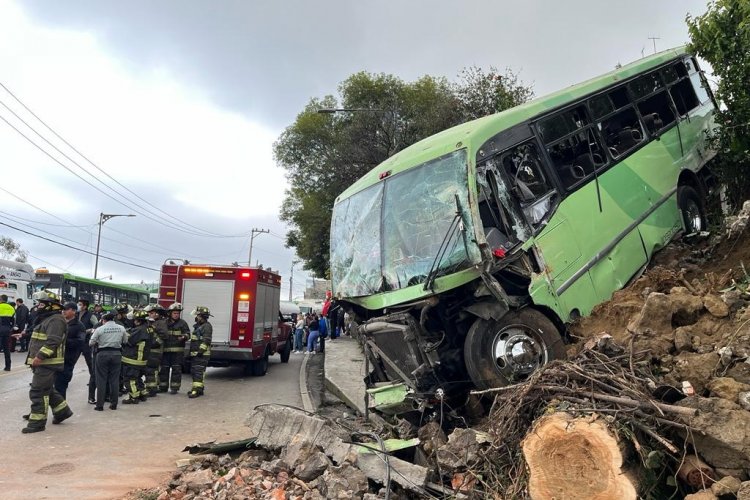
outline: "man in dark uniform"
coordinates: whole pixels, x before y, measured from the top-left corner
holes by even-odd
[[[128,330],[128,340],[123,344],[122,359],[123,375],[128,393],[128,397],[122,400],[122,404],[137,404],[141,401],[146,401],[147,397],[143,382],[147,363],[149,357],[150,337],[147,324],[148,312],[143,310],[135,310],[133,314],[134,327]]]
[[[168,318],[166,323],[168,335],[164,344],[164,349],[160,371],[159,392],[166,392],[168,387],[171,394],[178,394],[181,383],[182,367],[184,359],[185,344],[190,335],[190,329],[187,323],[180,316],[183,309],[181,303],[173,303],[168,308]]]
[[[92,352],[89,345],[89,341],[95,327],[99,320],[89,309],[89,301],[83,298],[79,298],[77,306],[77,318],[83,325],[85,332],[84,345],[83,343],[82,351],[88,370],[90,377],[93,376],[94,370],[93,365]]]
[[[66,401],[57,391],[54,387],[55,374],[63,370],[67,329],[67,325],[61,313],[60,299],[58,295],[45,289],[34,294],[33,298],[38,302],[37,309],[37,322],[31,337],[26,364],[31,367],[33,375],[29,394],[31,402],[31,412],[26,417],[29,423],[21,432],[26,433],[32,433],[45,430],[47,419],[48,408],[52,406],[53,424],[58,424],[69,418],[73,414]]]
[[[11,361],[10,338],[14,322],[15,309],[8,301],[7,295],[0,295],[0,345],[2,345],[5,359],[5,371],[11,371]]]
[[[165,312],[163,308],[158,305],[150,305],[145,308],[148,314],[148,331],[150,339],[150,344],[149,355],[146,367],[145,388],[148,396],[153,397],[157,396],[159,382],[158,377],[159,369],[161,365],[163,354],[163,345],[168,335],[166,324]]]
[[[77,304],[70,302],[63,305],[62,314],[67,324],[67,334],[64,361],[64,367],[62,371],[57,373],[55,379],[55,389],[66,399],[67,389],[73,375],[74,368],[82,352],[82,346],[85,336],[85,331],[83,325],[76,316]]]
[[[25,305],[22,298],[17,298],[16,303],[15,324],[13,329],[15,333],[20,333],[19,346],[20,344],[20,352],[27,352],[30,335],[31,326],[29,322],[30,316],[29,308]]]
[[[204,380],[205,372],[210,356],[210,350],[212,335],[212,326],[208,319],[211,315],[208,307],[202,306],[198,306],[190,313],[196,317],[196,322],[194,326],[190,341],[190,368],[192,379],[192,386],[188,396],[190,398],[196,398],[204,394]]]
[[[132,308],[124,303],[116,305],[115,309],[116,315],[114,320],[116,324],[120,325],[127,329],[132,328],[134,324],[131,318],[128,317],[132,311]]]

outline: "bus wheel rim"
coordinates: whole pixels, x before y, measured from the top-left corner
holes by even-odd
[[[547,350],[544,340],[539,333],[523,325],[512,325],[504,328],[497,332],[492,344],[492,357],[495,369],[508,381],[524,380],[548,361]]]
[[[685,208],[685,216],[688,227],[686,228],[689,233],[695,233],[700,231],[702,226],[702,217],[700,211],[700,209],[694,200],[689,200]]]

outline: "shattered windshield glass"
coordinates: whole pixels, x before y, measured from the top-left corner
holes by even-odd
[[[341,202],[334,207],[331,236],[331,265],[335,291],[342,296],[360,296],[424,283],[431,271],[439,276],[460,270],[480,260],[479,250],[474,242],[474,231],[469,210],[466,150],[460,150],[396,175]],[[462,212],[457,216],[459,206]]]

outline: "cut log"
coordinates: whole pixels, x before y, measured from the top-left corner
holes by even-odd
[[[609,431],[605,423],[587,418],[575,418],[565,413],[557,413],[538,419],[522,443],[523,453],[530,472],[529,491],[531,499],[598,499],[636,499],[636,486],[623,468],[623,453],[619,442]]]

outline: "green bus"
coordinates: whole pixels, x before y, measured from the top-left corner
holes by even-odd
[[[609,298],[644,268],[653,254],[678,234],[699,232],[706,228],[705,200],[714,181],[706,166],[713,157],[705,133],[712,128],[716,103],[694,57],[680,47],[649,56],[598,77],[516,107],[448,129],[402,150],[359,179],[336,199],[332,215],[330,255],[333,293],[359,319],[373,369],[370,381],[392,381],[417,394],[472,384],[481,389],[523,380],[549,360],[564,356],[564,325]]]
[[[75,302],[80,299],[88,299],[91,304],[101,304],[105,310],[110,310],[115,304],[126,303],[135,306],[141,305],[146,306],[149,302],[149,290],[82,277],[64,273],[41,273],[37,271],[34,286],[37,290],[45,289],[50,290],[61,296],[63,302]]]

